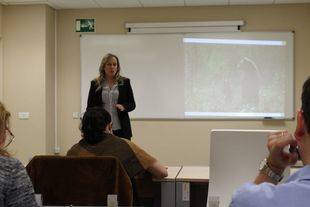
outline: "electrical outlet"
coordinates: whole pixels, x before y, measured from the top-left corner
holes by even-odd
[[[73,112],[73,119],[79,119],[80,117],[79,112]]]
[[[185,182],[183,183],[182,184],[182,200],[185,201],[190,201],[190,183],[186,182]]]
[[[208,200],[209,206],[210,207],[219,207],[219,205],[220,197],[218,196],[209,196]]]
[[[118,203],[117,196],[116,194],[108,194],[107,199],[107,206],[110,207],[118,207]]]
[[[29,119],[30,115],[30,113],[28,112],[18,112],[18,118],[21,119]]]
[[[60,147],[55,147],[54,149],[54,153],[57,154],[61,153],[60,152]]]

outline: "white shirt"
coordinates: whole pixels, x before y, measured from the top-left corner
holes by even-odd
[[[103,83],[102,92],[102,99],[104,107],[104,109],[110,113],[113,125],[112,126],[112,130],[116,130],[121,129],[121,127],[119,119],[117,110],[115,106],[118,102],[119,92],[118,88],[118,84],[116,83],[110,88],[108,84],[105,82]]]

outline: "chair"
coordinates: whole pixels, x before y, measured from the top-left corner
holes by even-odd
[[[103,157],[76,157],[54,156],[35,156],[29,163],[26,168],[33,184],[34,188],[36,194],[42,194],[43,201],[43,205],[107,205],[107,194],[118,194],[118,205],[131,206],[133,198],[132,195],[132,189],[130,179],[118,159],[114,157],[105,156]]]

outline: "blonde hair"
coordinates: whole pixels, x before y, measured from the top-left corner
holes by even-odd
[[[120,75],[120,69],[121,69],[119,60],[117,56],[113,54],[109,53],[102,58],[101,63],[99,67],[99,76],[95,79],[98,87],[100,86],[105,79],[105,72],[104,70],[107,63],[110,59],[114,57],[117,61],[117,71],[114,78],[117,81],[121,80],[123,78]]]
[[[7,111],[3,103],[0,102],[0,133],[1,135],[5,135],[6,131],[6,130],[9,125],[10,112]],[[1,155],[4,156],[10,156],[10,155],[5,149],[1,149],[0,147],[0,157]]]

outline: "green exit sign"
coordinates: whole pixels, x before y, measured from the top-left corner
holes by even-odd
[[[95,30],[95,19],[76,19],[76,32],[94,32]]]

